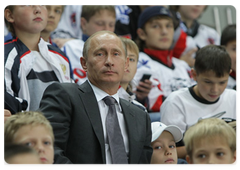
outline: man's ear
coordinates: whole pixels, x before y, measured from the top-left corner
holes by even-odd
[[[192,76],[195,81],[197,81],[197,74],[195,69],[193,68],[192,67],[191,72]]]
[[[229,74],[233,73],[232,72],[232,69],[231,68]]]
[[[87,72],[87,67],[86,58],[82,57],[80,58],[80,62],[84,71]]]
[[[9,9],[5,9],[4,14],[5,19],[9,22],[12,23],[14,22],[14,19],[12,13]]]
[[[192,164],[192,163],[191,159],[189,155],[186,155],[186,162],[187,160],[188,164]]]
[[[141,40],[145,41],[146,39],[146,33],[145,32],[142,28],[138,28],[137,31],[138,36]]]
[[[81,17],[81,28],[84,34],[86,32],[86,28],[87,20],[83,17]]]

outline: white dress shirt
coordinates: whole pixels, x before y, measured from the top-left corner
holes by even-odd
[[[105,92],[92,84],[91,84],[89,80],[88,80],[93,90],[98,103],[100,113],[102,122],[103,129],[105,142],[106,161],[107,164],[111,164],[112,162],[110,153],[110,149],[106,139],[107,139],[106,128],[105,122],[109,107],[108,107],[102,99],[107,96],[111,96]],[[117,93],[113,95],[111,95],[117,102],[115,105],[119,124],[123,138],[124,143],[125,147],[125,150],[128,156],[129,150],[129,145],[127,132],[124,117],[119,101],[119,94]]]

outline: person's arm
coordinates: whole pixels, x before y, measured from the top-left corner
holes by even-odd
[[[54,163],[57,163],[68,164],[72,163],[64,154],[67,146],[71,121],[71,102],[68,94],[60,83],[54,83],[50,85],[49,85],[45,91],[43,95],[42,99],[40,103],[39,111],[43,112],[44,116],[49,120],[52,126],[55,138],[54,147]]]
[[[27,109],[28,105],[28,101],[23,99],[19,97],[20,85],[19,71],[20,69],[20,61],[19,56],[16,55],[14,58],[14,62],[12,58],[11,59],[7,58],[9,57],[8,54],[5,54],[4,73],[4,109],[10,110],[11,114],[16,114],[14,113],[20,112]]]

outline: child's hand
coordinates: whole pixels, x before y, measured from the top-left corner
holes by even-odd
[[[137,90],[133,92],[135,93],[137,98],[140,100],[142,100],[146,98],[146,96],[147,98],[150,91],[152,88],[152,83],[151,81],[146,79],[144,82],[141,82],[140,80],[138,87],[137,85],[137,89],[139,90],[138,92]]]

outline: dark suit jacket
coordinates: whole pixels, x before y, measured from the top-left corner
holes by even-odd
[[[93,91],[88,81],[87,81],[80,86],[74,83],[55,83],[49,86],[44,93],[39,110],[43,112],[52,125],[55,137],[55,158],[54,162],[58,164],[61,163],[72,163],[79,164],[83,163],[90,164],[97,164],[106,163],[105,156],[105,143],[99,108]],[[151,124],[149,116],[146,112],[131,104],[127,100],[120,99],[120,104],[123,110],[129,141],[129,163],[133,164],[144,163],[150,163],[152,153],[152,149],[150,145],[151,141]]]

